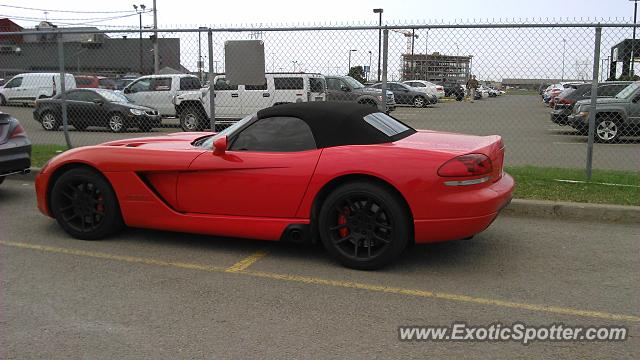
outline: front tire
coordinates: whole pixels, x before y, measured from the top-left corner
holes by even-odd
[[[60,125],[60,121],[58,118],[53,112],[48,111],[41,115],[41,124],[45,131],[54,131],[58,130],[61,124]]]
[[[615,119],[608,119],[599,119],[596,124],[594,140],[600,143],[614,143],[618,141],[622,133],[620,122]]]
[[[202,116],[200,111],[193,109],[186,109],[181,112],[180,117],[180,125],[183,131],[188,132],[200,131],[204,128]]]
[[[425,98],[424,98],[420,96],[416,96],[413,100],[412,103],[415,108],[421,108],[426,106],[426,103]]]
[[[53,185],[50,196],[52,213],[62,228],[73,237],[85,240],[99,240],[120,230],[124,225],[116,196],[111,186],[105,178],[94,170],[83,168],[74,168],[61,175]]]
[[[351,182],[340,186],[333,191],[324,202],[319,212],[318,228],[323,245],[333,257],[347,267],[362,270],[371,270],[380,268],[394,261],[406,247],[409,242],[411,221],[407,211],[401,199],[383,186],[372,182]]]
[[[115,133],[120,133],[125,131],[126,129],[125,118],[122,114],[118,113],[114,113],[109,116],[109,118],[107,126],[109,130]]]

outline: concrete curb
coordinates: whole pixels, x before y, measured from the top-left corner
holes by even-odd
[[[564,202],[537,200],[513,199],[510,204],[503,210],[502,214],[509,216],[556,219],[563,220],[575,220],[599,222],[622,223],[632,223],[636,224],[640,223],[640,206],[628,206],[604,204],[596,204],[569,202]],[[23,175],[12,175],[11,177],[15,179],[22,179],[26,181],[34,181],[41,168],[31,168],[31,173]]]

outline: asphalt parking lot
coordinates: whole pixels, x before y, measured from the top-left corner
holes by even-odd
[[[432,107],[420,109],[409,107],[400,107],[392,114],[398,118],[417,128],[485,135],[497,134],[502,136],[507,147],[506,158],[507,165],[528,165],[581,168],[585,166],[587,141],[586,137],[577,135],[572,128],[557,126],[549,120],[549,108],[541,103],[539,96],[519,95],[507,95],[496,98],[490,98],[473,102],[441,102]],[[594,167],[599,169],[638,170],[637,160],[640,156],[640,138],[625,138],[623,143],[615,144],[594,144]],[[71,131],[71,139],[74,146],[92,145],[111,140],[142,136],[150,136],[162,133],[179,131],[177,119],[164,119],[165,128],[157,129],[150,133],[143,133],[133,129],[129,132],[121,134],[110,133],[106,129],[87,132]],[[0,107],[0,111],[10,113],[21,120],[34,143],[43,144],[66,144],[62,132],[46,132],[32,117],[32,108],[24,107]]]
[[[640,293],[636,275],[640,269],[640,230],[637,225],[598,224],[509,217],[500,217],[490,228],[472,240],[413,247],[395,265],[376,272],[353,271],[335,264],[319,246],[284,244],[132,229],[107,240],[92,243],[70,239],[54,221],[36,212],[33,183],[11,179],[0,186],[0,340],[0,358],[194,358],[425,358],[462,358],[472,350],[476,358],[638,358],[640,354]],[[620,325],[628,327],[631,335],[625,342],[572,343],[479,343],[399,342],[399,325],[445,325],[461,321],[477,325],[520,321],[534,326],[559,322],[569,325]]]

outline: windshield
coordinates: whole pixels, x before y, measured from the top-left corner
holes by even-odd
[[[615,97],[616,98],[621,99],[625,99],[631,97],[636,91],[640,86],[640,82],[634,82],[619,92]]]
[[[194,145],[201,148],[208,149],[212,149],[214,141],[224,136],[228,136],[238,129],[245,125],[247,123],[253,120],[257,115],[255,114],[251,114],[240,120],[216,134],[200,140],[196,143]]]
[[[364,88],[364,85],[359,82],[351,77],[347,76],[346,75],[343,79],[351,88],[356,89]]]
[[[96,89],[95,92],[99,94],[104,97],[107,101],[112,102],[122,103],[126,103],[130,102],[128,98],[121,93],[107,90]]]

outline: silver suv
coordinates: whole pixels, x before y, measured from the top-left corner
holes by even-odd
[[[576,102],[572,114],[568,117],[569,125],[586,135],[588,129],[589,112],[595,111],[595,125],[594,140],[598,142],[607,143],[612,143],[617,141],[622,135],[635,136],[640,136],[640,81],[636,81],[625,88],[612,98],[597,98],[596,109],[592,109],[590,99],[583,100]]]
[[[373,88],[366,87],[356,80],[349,76],[325,76],[327,87],[327,101],[354,102],[371,105],[383,109],[388,113],[395,110],[396,104],[393,93],[387,89],[387,97],[386,106],[383,106],[382,90]]]

